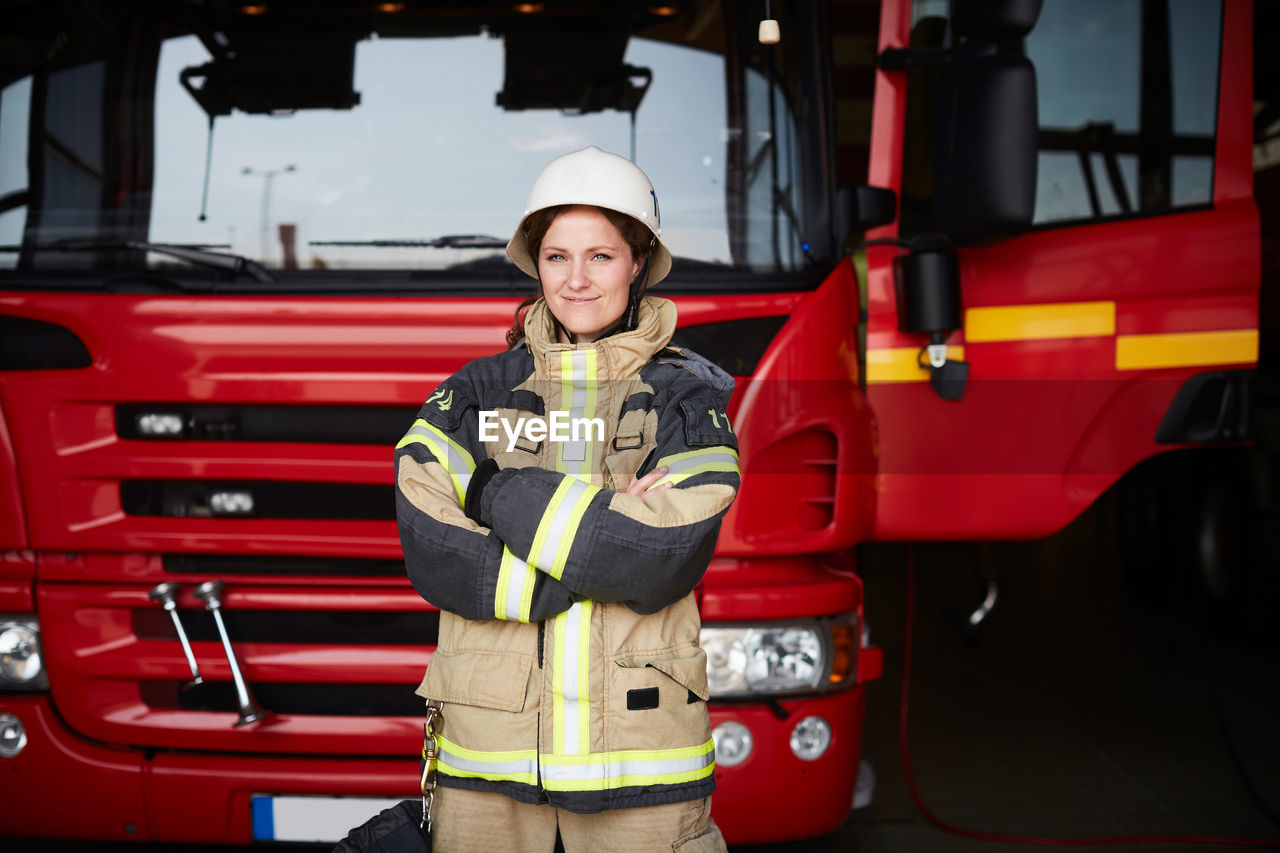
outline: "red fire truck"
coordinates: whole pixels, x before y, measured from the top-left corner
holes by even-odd
[[[1248,0],[865,0],[772,2],[781,40],[762,44],[763,3],[561,0],[533,3],[184,0],[4,0],[0,68],[0,538],[0,835],[208,843],[336,839],[388,801],[416,794],[423,708],[413,691],[432,653],[438,616],[407,584],[393,515],[391,449],[432,387],[469,360],[497,351],[527,284],[501,252],[532,175],[555,154],[592,144],[635,158],[657,185],[675,269],[660,291],[680,307],[678,339],[739,378],[730,414],[740,439],[745,479],[700,590],[717,752],[715,818],[732,844],[824,834],[849,819],[859,761],[866,684],[879,676],[852,546],[870,540],[1031,538],[1058,531],[1141,461],[1166,450],[1248,440],[1250,383],[1258,348],[1259,228],[1251,191],[1251,6]]]

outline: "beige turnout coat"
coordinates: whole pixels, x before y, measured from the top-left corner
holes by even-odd
[[[551,315],[542,301],[528,311],[525,341],[510,351],[471,363],[437,388],[396,450],[398,515],[409,577],[425,599],[441,608],[439,643],[418,693],[443,704],[444,720],[438,769],[441,785],[505,793],[523,802],[544,803],[583,813],[706,797],[714,788],[714,747],[709,733],[705,652],[698,645],[700,621],[693,591],[711,556],[721,518],[735,496],[739,480],[736,440],[725,412],[733,380],[707,360],[668,345],[677,322],[674,304],[646,296],[636,328],[589,344],[557,344]],[[665,464],[672,487],[641,498],[623,493],[631,480]],[[596,426],[572,433],[573,420]]]

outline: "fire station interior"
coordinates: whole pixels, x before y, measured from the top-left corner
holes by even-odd
[[[1280,131],[1280,7],[1264,2],[1254,4],[1255,195],[1262,223],[1261,337],[1256,399],[1257,447],[1205,460],[1174,453],[1147,461],[1059,534],[1031,542],[868,544],[859,553],[873,633],[886,648],[885,678],[870,689],[864,758],[876,769],[875,799],[835,835],[810,843],[777,846],[779,850],[985,851],[1051,843],[1082,851],[1105,843],[1136,850],[1233,849],[1230,838],[1280,843],[1280,731],[1274,726],[1280,691],[1272,674],[1280,663],[1280,493]],[[841,126],[862,118],[870,97],[837,74]],[[865,4],[833,3],[835,38],[854,39],[853,21],[871,12]],[[1153,489],[1174,490],[1187,510],[1176,519],[1144,512]]]
[[[1174,452],[1147,461],[1057,535],[1033,541],[861,544],[857,554],[872,639],[885,650],[884,676],[869,686],[859,801],[840,831],[817,839],[732,849],[770,851],[1004,851],[1017,844],[1177,851],[1228,848],[1228,839],[1262,839],[1280,847],[1280,653],[1280,393],[1280,4],[1255,0],[1255,193],[1262,224],[1261,336],[1255,403],[1256,444],[1198,456]],[[838,183],[850,185],[866,182],[878,0],[831,0]],[[1154,517],[1144,510],[1152,490],[1182,494],[1183,515]],[[55,849],[56,843],[0,839],[6,851]],[[101,842],[77,844],[90,852],[132,849],[139,845]],[[540,91],[512,89],[505,96],[536,103]],[[210,114],[226,106],[207,88]],[[626,80],[608,98],[626,100]],[[544,87],[555,88],[553,67]]]

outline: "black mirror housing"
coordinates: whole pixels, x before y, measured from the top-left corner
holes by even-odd
[[[863,230],[890,224],[895,221],[897,213],[897,203],[896,194],[890,189],[871,186],[859,186],[854,189],[855,205],[855,223]]]
[[[899,331],[912,334],[946,334],[962,327],[962,317],[958,255],[953,249],[940,247],[936,249],[915,250],[894,258],[893,267]]]
[[[940,79],[937,99],[934,192],[936,228],[958,245],[973,245],[1017,235],[1029,229],[1034,213],[1038,149],[1037,89],[1034,67],[1025,57],[989,53],[970,57],[957,57],[947,64]]]
[[[953,33],[964,38],[992,42],[1025,37],[1035,25],[1041,10],[1043,0],[951,0],[950,20]]]

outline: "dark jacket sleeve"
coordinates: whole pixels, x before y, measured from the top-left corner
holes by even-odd
[[[485,459],[477,434],[476,400],[463,376],[455,375],[427,399],[412,427],[396,446],[396,508],[407,573],[416,591],[431,604],[470,619],[542,620],[567,610],[576,598],[563,583],[529,566],[503,543],[499,535],[468,518],[462,506],[477,459]]]
[[[737,441],[724,410],[728,395],[695,379],[677,383],[663,394],[655,449],[638,475],[665,464],[671,468],[660,482],[672,482],[672,488],[652,492],[645,499],[620,492],[604,490],[561,473],[532,468],[504,470],[494,475],[482,493],[479,515],[515,553],[580,596],[602,601],[623,602],[641,614],[655,612],[685,596],[698,583],[710,560],[722,518],[735,497],[739,482]]]

